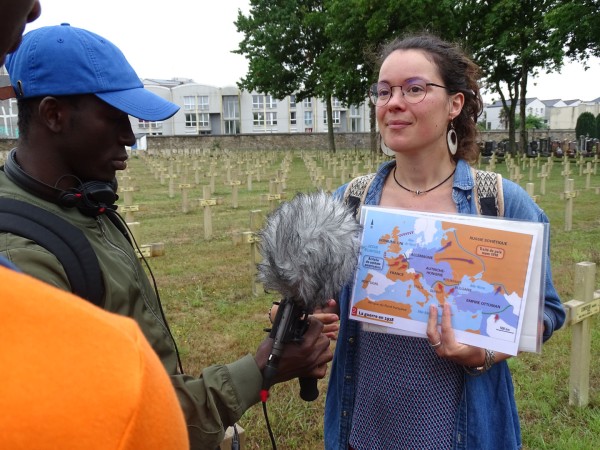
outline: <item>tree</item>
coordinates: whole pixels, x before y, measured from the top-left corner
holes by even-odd
[[[543,119],[537,116],[529,114],[526,118],[526,122],[525,126],[526,130],[537,129],[547,129],[547,125],[544,123]],[[515,117],[515,124],[518,128],[520,125],[520,117]]]
[[[493,1],[465,0],[457,2],[457,17],[463,21],[462,26],[469,47],[472,51],[475,60],[482,68],[484,75],[484,84],[490,90],[499,94],[508,119],[509,129],[509,147],[514,150],[515,139],[515,114],[518,103],[520,122],[520,135],[521,151],[525,151],[527,143],[526,120],[526,88],[529,75],[535,76],[539,70],[553,70],[561,67],[564,54],[560,39],[549,40],[549,26],[544,21],[544,16],[561,2],[554,0],[499,0]]]
[[[589,137],[593,137],[596,132],[596,120],[593,114],[589,112],[585,112],[580,114],[577,120],[575,129],[576,135],[577,140],[582,136]]]
[[[335,152],[335,141],[333,131],[332,97],[334,78],[328,65],[330,43],[325,33],[328,17],[322,0],[250,0],[250,10],[247,17],[240,10],[235,24],[238,32],[244,33],[244,38],[234,52],[245,56],[249,62],[248,74],[237,83],[240,89],[267,93],[277,98],[283,98],[294,93],[298,101],[315,96],[325,100],[327,109],[327,119],[330,151]]]
[[[566,55],[572,59],[578,59],[584,62],[588,60],[590,56],[600,56],[600,6],[598,0],[566,0],[559,3],[546,17],[546,21],[550,28],[551,32],[550,39],[554,40],[561,44],[565,45],[567,49]]]
[[[596,117],[595,122],[596,120],[596,133],[594,137],[600,139],[600,115],[599,113]]]
[[[330,64],[336,98],[347,104],[360,104],[364,102],[370,85],[377,80],[380,52],[382,45],[405,33],[427,30],[442,35],[453,35],[453,27],[457,24],[453,19],[453,0],[327,0],[330,22],[325,30],[332,45]],[[375,108],[371,105],[370,123],[371,135],[371,151],[377,151]]]

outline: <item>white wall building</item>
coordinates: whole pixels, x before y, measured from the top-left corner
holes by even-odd
[[[502,113],[503,108],[502,101],[498,100],[492,104],[484,107],[484,112],[486,120],[486,130],[503,130],[508,129],[508,125]],[[547,105],[542,101],[537,98],[526,98],[526,115],[532,115],[538,117],[548,124],[547,109]],[[549,102],[560,102],[560,100],[553,100]],[[518,114],[519,106],[517,105],[516,115]],[[508,107],[512,103],[508,100]]]
[[[584,112],[590,112],[596,116],[600,111],[600,97],[590,101],[585,102],[578,99],[566,100],[557,99],[545,100],[541,100],[537,98],[532,98],[526,99],[526,115],[532,115],[541,118],[549,129],[562,130],[566,130],[575,129],[578,117]],[[484,107],[484,114],[486,125],[486,130],[503,130],[507,129],[507,125],[501,120],[502,102],[498,101]],[[516,113],[518,114],[518,105]]]
[[[310,98],[297,102],[295,94],[282,99],[276,99],[271,95],[240,90],[236,87],[217,87],[199,84],[189,80],[176,79],[174,80],[143,80],[145,87],[160,96],[182,107],[172,118],[162,122],[148,122],[131,118],[134,134],[145,133],[151,135],[196,135],[203,134],[218,135],[231,134],[327,132],[326,104],[320,99]],[[369,106],[367,102],[361,105],[345,107],[335,97],[332,101],[334,131],[345,132],[369,132]]]
[[[579,101],[573,104],[550,109],[550,118],[551,128],[556,129],[575,129],[578,117],[585,112],[590,112],[596,117],[600,112],[600,97],[590,102],[583,102]]]

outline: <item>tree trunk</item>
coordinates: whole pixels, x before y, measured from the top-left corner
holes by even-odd
[[[508,87],[510,105],[508,105],[507,100],[503,92],[500,88],[500,84],[496,82],[497,93],[499,92],[506,117],[506,122],[508,126],[508,133],[509,139],[507,152],[514,156],[517,149],[516,146],[515,112],[516,110],[517,100],[519,97],[519,84],[517,80],[514,85],[514,96],[510,83]]]
[[[369,119],[370,117],[370,145],[371,153],[376,154],[380,151],[378,143],[377,134],[376,118],[375,107],[373,104],[370,104]]]
[[[333,122],[332,105],[331,96],[327,96],[326,105],[327,122],[328,128],[328,133],[329,151],[332,153],[336,153],[335,141],[334,132]],[[315,120],[319,120],[316,117]]]
[[[527,142],[526,119],[526,97],[527,75],[527,70],[523,66],[522,73],[520,83],[520,112],[519,110],[520,118],[520,150],[521,154],[525,155],[527,151],[528,142]]]

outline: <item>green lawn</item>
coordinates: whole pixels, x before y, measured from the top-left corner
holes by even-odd
[[[262,293],[253,296],[251,245],[235,238],[242,232],[250,230],[251,210],[253,217],[263,216],[269,212],[269,202],[262,197],[269,192],[269,183],[284,166],[283,157],[291,152],[229,152],[224,155],[207,154],[198,166],[207,168],[212,161],[218,172],[214,196],[222,204],[212,207],[213,235],[207,242],[204,238],[204,215],[198,201],[210,179],[202,175],[197,186],[191,164],[187,180],[193,186],[189,193],[190,209],[185,215],[182,211],[182,195],[177,185],[184,182],[185,163],[191,163],[193,158],[179,156],[130,159],[129,172],[136,190],[133,203],[141,206],[134,219],[140,223],[138,237],[141,244],[160,242],[165,244],[165,255],[149,260],[160,291],[166,314],[179,345],[186,371],[196,376],[204,366],[229,362],[247,353],[253,353],[265,334],[262,329],[268,325],[267,312],[276,295]],[[542,354],[523,354],[510,360],[521,420],[523,441],[526,449],[585,449],[600,448],[600,365],[596,363],[600,349],[599,331],[594,321],[589,407],[580,409],[568,405],[569,366],[571,333],[568,328],[559,331],[544,347]],[[551,219],[551,246],[554,281],[563,301],[571,300],[573,293],[573,276],[575,264],[584,261],[600,262],[600,197],[593,189],[585,190],[585,176],[579,176],[577,168],[571,163],[578,195],[574,200],[573,231],[565,232],[565,201],[559,197],[564,187],[560,161],[556,161],[546,185],[546,195],[539,197],[538,202]],[[317,401],[308,403],[299,399],[297,382],[274,386],[269,403],[269,418],[280,449],[322,449],[322,417],[327,380],[319,381],[321,395]],[[331,185],[335,188],[342,182],[338,168],[335,175],[326,153],[308,152],[293,152],[285,189],[288,199],[297,192],[316,190],[311,175],[319,167],[324,181],[332,177]],[[268,449],[270,443],[261,407],[257,405],[247,412],[239,423],[245,430],[247,449]],[[253,179],[251,192],[246,189],[246,175],[242,173],[237,209],[232,207],[232,188],[225,185],[228,162],[232,171],[253,168],[256,161],[262,161],[261,180]],[[152,167],[161,163],[167,169],[171,162],[175,173],[179,170],[173,198],[169,197],[168,182],[161,184]],[[338,157],[347,156],[349,171],[353,170],[355,160],[365,160],[368,152],[337,152]],[[529,170],[524,168],[520,184],[524,187],[528,180]],[[600,186],[600,171],[592,177],[592,186]],[[500,163],[495,169],[507,177],[506,164]],[[539,181],[535,168],[533,181],[539,194]],[[357,169],[364,173],[368,172],[360,164]],[[600,286],[598,274],[595,289]]]

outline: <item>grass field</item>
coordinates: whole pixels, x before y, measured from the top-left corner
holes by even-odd
[[[134,219],[140,222],[138,237],[140,244],[160,242],[165,244],[165,255],[149,260],[158,285],[165,311],[180,349],[186,371],[197,376],[204,366],[230,362],[247,353],[253,353],[265,334],[262,329],[268,325],[267,312],[276,295],[262,292],[254,296],[250,245],[234,238],[241,232],[250,230],[251,211],[263,216],[269,212],[269,203],[260,196],[269,192],[269,182],[281,169],[284,156],[292,153],[230,152],[223,157],[211,152],[198,165],[207,169],[211,162],[218,172],[214,196],[223,202],[213,208],[213,237],[205,241],[203,211],[196,201],[203,196],[203,186],[209,183],[207,176],[201,176],[197,185],[191,168],[186,182],[193,184],[189,194],[191,205],[188,213],[182,213],[182,196],[177,184],[184,182],[185,164],[192,160],[184,156],[131,158],[128,172],[136,189],[133,203],[141,206]],[[579,409],[568,405],[568,386],[571,333],[568,328],[558,331],[544,347],[542,354],[523,354],[510,360],[521,421],[523,441],[526,449],[591,449],[600,448],[600,342],[598,319],[594,319],[589,407]],[[573,276],[575,264],[584,261],[600,262],[600,197],[593,189],[585,190],[585,179],[571,161],[578,196],[574,200],[573,231],[565,232],[565,201],[559,197],[564,188],[563,167],[557,160],[546,184],[546,195],[539,197],[538,202],[551,219],[551,255],[555,284],[563,301],[571,300],[573,293]],[[274,386],[269,402],[269,417],[279,449],[321,449],[323,435],[322,416],[327,382],[322,379],[319,383],[321,394],[317,401],[308,403],[299,399],[297,382]],[[341,184],[339,169],[335,178],[325,153],[293,152],[286,182],[287,198],[297,193],[316,190],[309,171],[318,167],[325,178],[332,177],[333,188]],[[255,405],[239,420],[246,434],[246,449],[271,449],[261,406]],[[246,174],[241,179],[237,209],[232,206],[231,187],[225,185],[227,163],[243,171],[259,160],[264,164],[260,181],[254,178],[251,192],[246,189]],[[170,163],[181,175],[176,179],[174,196],[170,198],[167,183],[161,184],[153,167],[159,164],[168,169]],[[366,159],[368,152],[337,152],[337,158]],[[600,186],[600,170],[593,176],[591,186]],[[496,170],[507,177],[506,164],[497,164]],[[539,183],[536,168],[533,173],[537,194]],[[520,183],[524,187],[528,180],[528,169]],[[596,288],[600,287],[600,274],[597,274]]]

